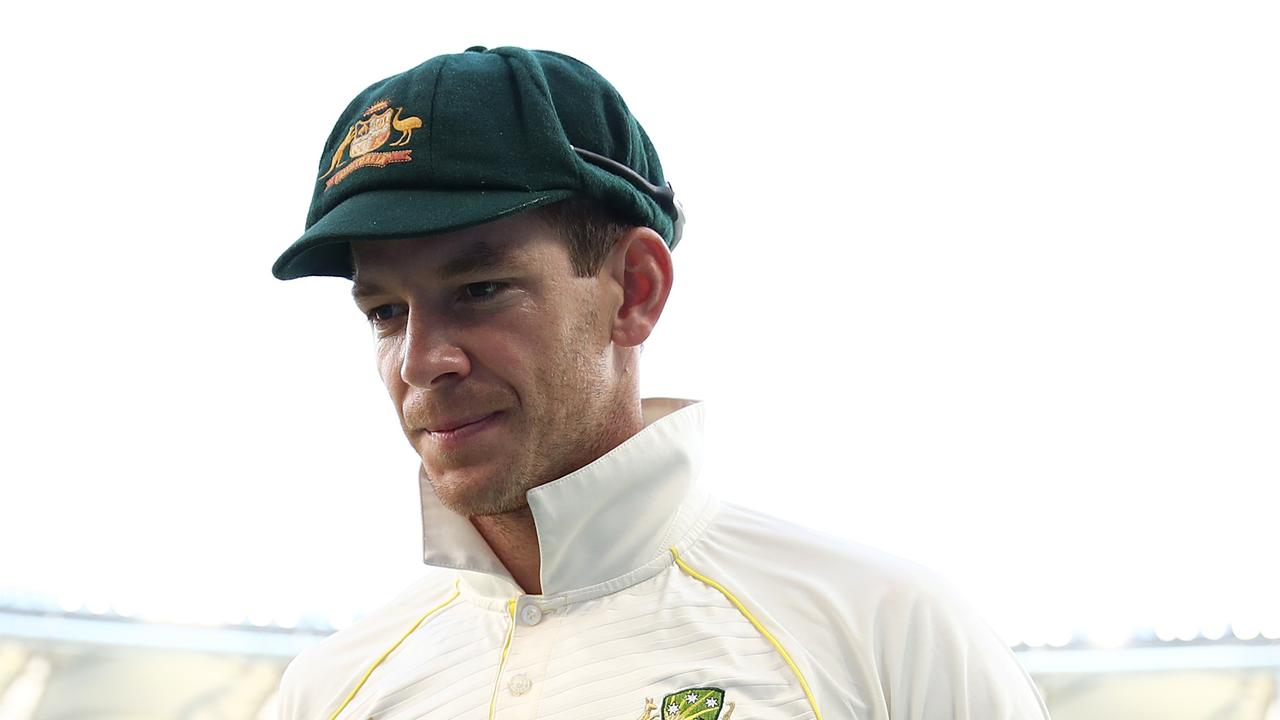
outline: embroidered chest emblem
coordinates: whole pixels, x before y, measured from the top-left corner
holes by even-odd
[[[734,703],[730,702],[726,709],[724,701],[725,691],[718,688],[690,688],[664,696],[661,706],[655,706],[652,699],[645,699],[645,708],[638,720],[729,720],[735,707]]]
[[[400,135],[386,147],[401,147],[408,144],[415,129],[422,127],[423,119],[413,116],[405,116],[403,107],[392,108],[389,101],[382,100],[369,107],[356,122],[350,126],[343,140],[334,151],[329,168],[319,179],[325,179],[326,190],[339,183],[353,172],[363,167],[384,167],[390,163],[408,162],[412,160],[412,149],[378,151],[391,137],[393,130]]]

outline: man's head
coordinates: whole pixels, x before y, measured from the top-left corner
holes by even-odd
[[[446,506],[464,515],[497,514],[524,506],[526,490],[584,466],[640,429],[637,375],[638,346],[649,336],[667,300],[672,277],[669,249],[678,240],[681,218],[650,142],[614,89],[588,66],[559,54],[504,48],[439,57],[369,88],[348,107],[325,148],[305,234],[279,258],[273,270],[282,279],[316,274],[352,277],[355,300],[375,330],[378,370],[435,491]]]

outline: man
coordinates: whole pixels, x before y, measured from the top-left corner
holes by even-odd
[[[1047,718],[1031,682],[1004,645],[930,574],[906,563],[719,502],[708,494],[698,478],[702,406],[688,401],[639,399],[638,352],[662,313],[673,279],[670,251],[681,237],[682,216],[653,147],[617,92],[589,67],[564,55],[515,48],[475,49],[439,57],[370,87],[347,107],[325,146],[305,234],[276,261],[277,278],[329,275],[352,277],[355,302],[373,327],[378,367],[410,444],[419,452],[426,574],[390,603],[295,658],[281,682],[284,719],[613,718],[663,720],[765,720],[773,718]]]

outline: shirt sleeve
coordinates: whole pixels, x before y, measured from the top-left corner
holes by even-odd
[[[303,664],[300,656],[294,658],[286,667],[280,681],[277,695],[278,699],[278,720],[315,720],[308,717],[308,708],[304,707],[305,703],[304,694],[301,690],[300,676],[303,671]]]
[[[1005,642],[965,603],[940,580],[897,595],[882,606],[877,623],[881,685],[891,720],[1048,720],[1049,714],[1035,685]]]

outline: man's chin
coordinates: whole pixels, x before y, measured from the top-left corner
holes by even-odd
[[[500,497],[496,498],[482,497],[451,498],[449,502],[441,498],[442,505],[451,511],[457,514],[468,518],[497,516],[519,511],[528,508],[527,500],[522,495],[518,498]]]
[[[450,511],[465,517],[498,515],[515,511],[527,507],[526,490],[518,487],[504,487],[503,479],[489,474],[453,470],[435,473],[427,471],[426,476],[440,503]]]

